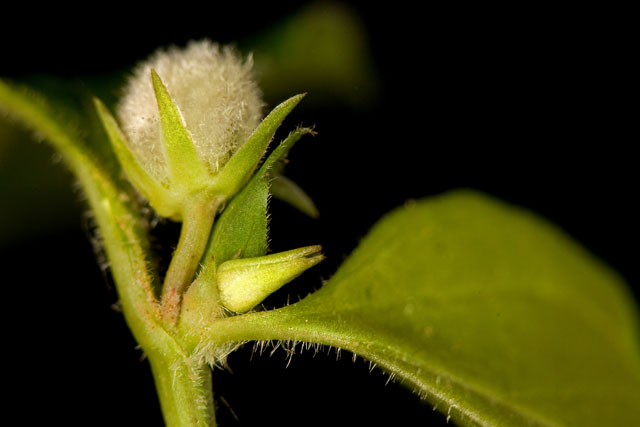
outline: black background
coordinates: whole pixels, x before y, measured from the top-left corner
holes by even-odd
[[[382,89],[379,98],[365,110],[354,111],[342,106],[298,108],[288,123],[315,124],[319,136],[300,143],[292,153],[287,171],[315,199],[322,218],[313,221],[274,201],[272,208],[271,238],[274,251],[320,242],[329,259],[298,282],[290,292],[302,296],[329,276],[381,215],[406,201],[466,186],[532,209],[555,223],[621,273],[638,293],[635,196],[637,132],[633,132],[630,39],[624,11],[549,7],[494,8],[457,6],[418,10],[403,4],[373,6],[351,5],[365,26]],[[5,366],[14,414],[27,423],[154,425],[162,424],[150,374],[120,314],[110,307],[118,299],[109,278],[99,270],[79,213],[77,228],[24,241],[2,252],[6,310],[4,354],[10,357]],[[296,11],[300,5],[178,5],[131,10],[132,5],[7,12],[3,18],[16,24],[3,27],[0,76],[16,78],[39,72],[72,78],[118,70],[143,58],[158,46],[206,37],[226,43],[252,36]],[[232,373],[216,370],[214,378],[220,425],[349,425],[356,424],[421,425],[445,420],[399,384],[386,384],[386,377],[361,360],[352,363],[347,353],[337,363],[335,354],[298,353],[287,367],[286,352],[252,358],[250,345],[230,357]],[[285,297],[276,295],[266,305],[279,305]],[[168,224],[157,233],[177,234]]]

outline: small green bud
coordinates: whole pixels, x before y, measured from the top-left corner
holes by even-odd
[[[217,272],[217,281],[221,301],[225,307],[232,311],[240,313],[248,311],[260,303],[268,296],[309,268],[321,262],[325,257],[320,253],[321,247],[316,245],[260,257],[229,260],[220,265]]]

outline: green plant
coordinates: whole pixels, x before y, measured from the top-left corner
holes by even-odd
[[[280,105],[259,124],[256,111],[232,120],[234,136],[240,139],[224,143],[225,150],[207,158],[178,97],[159,69],[157,74],[143,67],[140,73],[159,112],[156,122],[164,138],[136,131],[165,146],[167,164],[159,165],[131,147],[132,131],[125,136],[105,105],[95,99],[96,112],[102,126],[90,127],[82,117],[67,118],[55,107],[55,101],[9,83],[0,83],[0,107],[44,136],[61,154],[82,185],[99,228],[127,321],[150,361],[167,425],[212,425],[214,420],[210,365],[222,364],[226,355],[242,342],[277,340],[295,346],[298,342],[323,344],[350,351],[376,363],[460,424],[632,424],[639,419],[640,368],[637,310],[620,279],[555,228],[531,214],[474,192],[462,191],[409,205],[386,216],[372,231],[328,283],[304,300],[277,310],[250,311],[269,294],[323,258],[317,245],[267,256],[267,199],[274,178],[281,172],[282,161],[293,144],[311,129],[297,128],[259,164],[276,129],[302,97],[294,96]],[[142,194],[159,215],[183,222],[181,239],[164,280],[159,274],[150,249],[148,220],[138,193]],[[279,194],[312,214],[314,207],[295,184],[280,180]],[[125,113],[134,115],[137,101]],[[250,87],[248,95],[261,104]],[[135,188],[121,176],[123,170]]]

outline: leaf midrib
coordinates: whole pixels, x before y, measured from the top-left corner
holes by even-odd
[[[324,330],[318,319],[326,319],[326,313],[316,312],[306,312],[303,319],[291,319],[286,310],[293,305],[282,309],[265,312],[256,312],[244,315],[221,319],[214,324],[208,332],[211,338],[219,343],[268,340],[296,340],[302,342],[318,343],[350,351],[375,363],[386,370],[394,373],[426,393],[425,399],[436,405],[444,403],[449,406],[455,406],[460,413],[481,425],[494,425],[491,420],[483,419],[481,415],[468,409],[468,405],[459,405],[454,399],[448,400],[445,394],[438,386],[419,376],[422,372],[434,378],[439,377],[460,389],[467,391],[481,400],[493,406],[497,403],[517,417],[542,426],[558,426],[540,414],[509,402],[499,393],[469,381],[464,381],[432,361],[427,359],[420,359],[421,363],[410,363],[411,358],[407,357],[402,361],[403,355],[411,354],[395,344],[390,345],[374,340],[367,340],[360,336],[345,339],[344,334]],[[386,357],[380,357],[373,348],[377,348]],[[452,418],[460,422],[460,417],[452,413]],[[438,401],[431,401],[428,397],[435,397]],[[359,335],[367,335],[361,330]]]

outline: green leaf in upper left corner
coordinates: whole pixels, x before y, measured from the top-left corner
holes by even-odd
[[[139,214],[130,186],[121,179],[117,168],[89,144],[92,138],[81,133],[82,119],[76,121],[61,114],[56,108],[56,102],[29,88],[0,80],[0,110],[38,134],[55,148],[81,185],[100,231],[106,254],[112,262],[111,267],[123,308],[131,328],[139,342],[146,346],[148,337],[144,323],[154,315],[155,306],[151,303],[157,283],[154,273],[149,267],[149,244],[145,220]],[[108,150],[108,143],[103,135],[93,135],[102,141]]]
[[[21,84],[0,79],[0,186],[3,196],[3,207],[0,211],[0,245],[10,245],[30,235],[35,235],[42,231],[52,231],[71,227],[76,224],[84,208],[73,185],[73,177],[55,160],[60,157],[46,145],[37,142],[48,135],[40,129],[34,135],[31,125],[27,125],[28,132],[18,123],[30,120],[26,117],[18,118],[12,106],[22,98],[28,103],[34,102],[42,114],[56,119],[58,129],[69,135],[100,161],[102,166],[117,176],[119,167],[105,140],[101,125],[95,116],[88,91],[78,83],[44,76],[33,76],[19,80]],[[41,212],[47,212],[46,219],[42,217]]]

